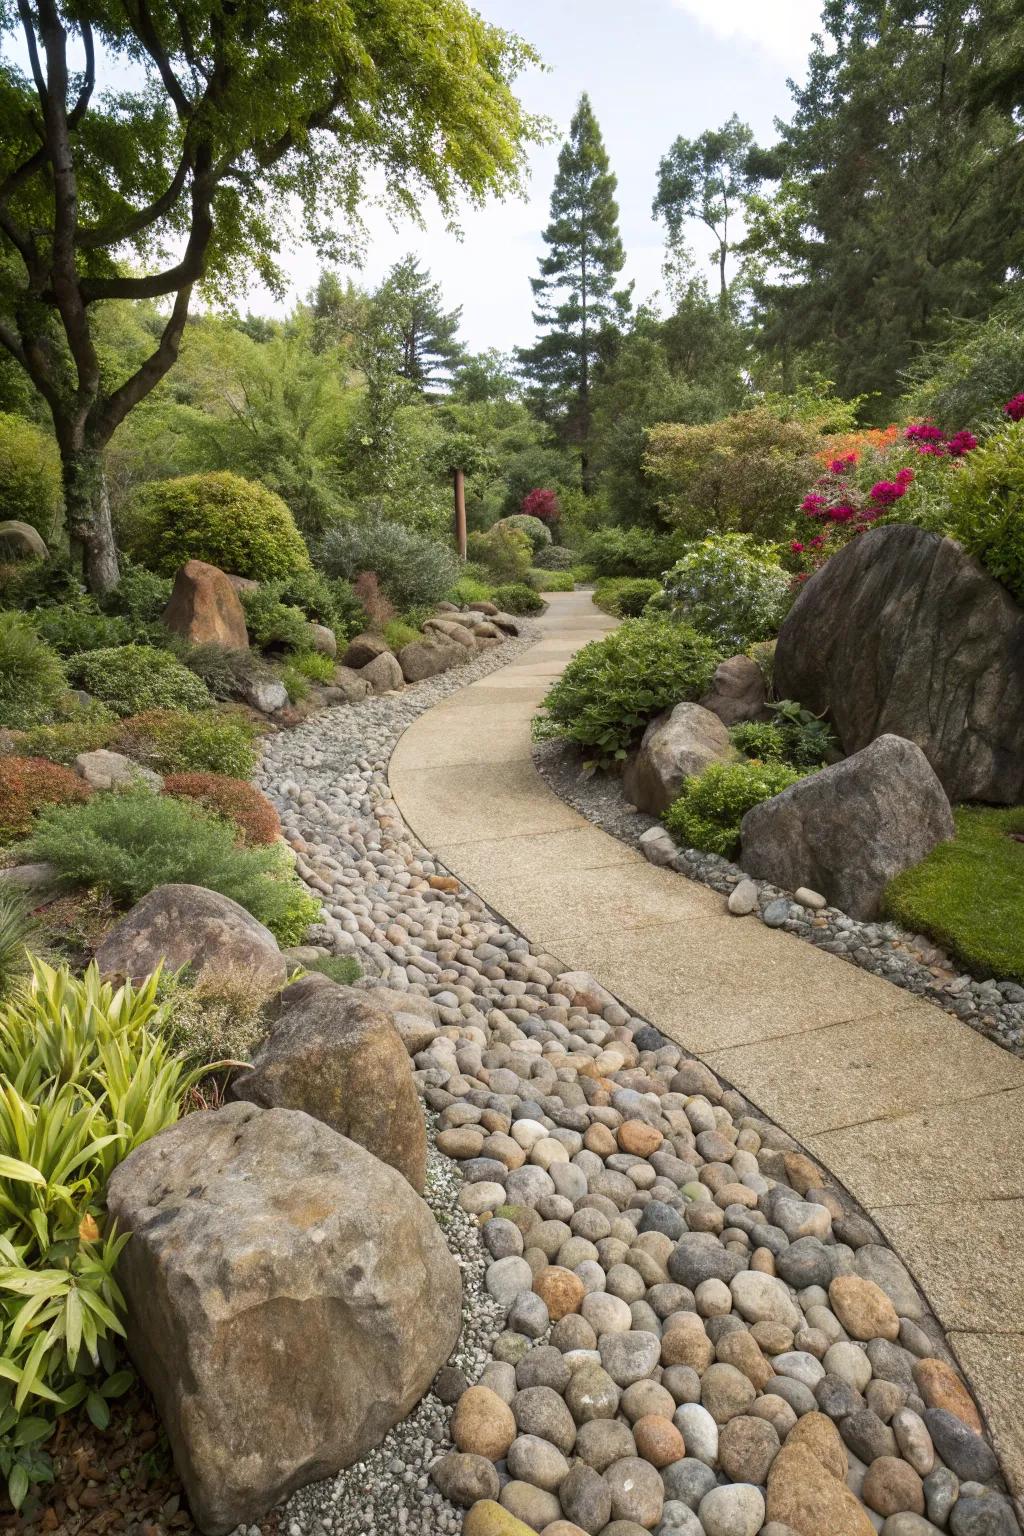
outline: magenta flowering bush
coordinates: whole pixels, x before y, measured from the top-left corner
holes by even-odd
[[[1024,391],[1013,396],[1004,406],[1004,413],[1014,424],[1024,419]]]

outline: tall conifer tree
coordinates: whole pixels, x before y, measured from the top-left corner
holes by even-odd
[[[593,487],[591,443],[593,370],[629,307],[631,289],[616,291],[615,284],[625,259],[619,232],[616,181],[589,98],[584,92],[571,123],[569,137],[561,149],[551,202],[551,222],[543,233],[550,252],[540,260],[540,277],[530,280],[538,306],[532,318],[542,333],[533,347],[519,352],[519,361],[533,384],[532,396],[542,415],[557,428],[560,437],[579,448],[582,488],[589,493]]]

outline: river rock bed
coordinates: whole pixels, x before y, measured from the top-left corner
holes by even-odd
[[[450,675],[320,716],[268,741],[257,781],[277,804],[302,875],[326,903],[321,942],[362,961],[365,987],[387,989],[380,999],[424,1021],[412,1061],[418,1086],[436,1123],[430,1194],[466,1278],[466,1328],[456,1358],[415,1412],[360,1464],[291,1498],[280,1519],[289,1536],[448,1531],[474,1536],[599,1536],[866,1536],[1011,1535],[1019,1529],[979,1417],[934,1320],[903,1266],[867,1220],[785,1134],[756,1115],[743,1098],[584,975],[562,973],[429,856],[406,828],[387,788],[386,765],[397,736],[425,708],[519,652],[528,635]]]
[[[791,894],[766,881],[756,880],[757,902],[753,914],[772,927],[782,928],[941,1007],[1016,1055],[1024,1055],[1024,987],[1012,981],[982,980],[957,970],[955,961],[924,936],[911,934],[890,922],[859,922],[833,906],[815,912],[794,901]],[[639,849],[644,832],[661,824],[653,817],[630,806],[623,795],[621,780],[609,774],[581,775],[581,756],[567,743],[548,741],[534,744],[533,755],[537,769],[552,790],[602,830]],[[741,882],[751,879],[740,867],[714,854],[679,847],[668,866],[726,896]]]

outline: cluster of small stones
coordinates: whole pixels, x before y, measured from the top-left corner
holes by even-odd
[[[874,1228],[794,1145],[709,1072],[586,977],[564,975],[430,857],[407,830],[387,788],[386,764],[396,738],[416,714],[522,649],[526,639],[405,692],[330,711],[268,743],[258,782],[277,804],[304,877],[325,900],[322,940],[339,953],[357,952],[366,973],[429,1011],[437,1032],[412,1062],[417,1082],[436,1124],[436,1151],[460,1164],[459,1193],[434,1163],[434,1197],[467,1279],[467,1330],[458,1354],[418,1410],[361,1464],[292,1498],[282,1518],[289,1536],[458,1531],[468,1536],[644,1536],[932,1536],[1011,1536],[1019,1529],[975,1407],[916,1288]]]
[[[934,1003],[1009,1050],[1024,1056],[1024,987],[1012,981],[980,980],[958,971],[948,955],[924,936],[911,934],[890,922],[861,922],[830,906],[815,911],[793,900],[793,895],[765,881],[753,881],[736,865],[716,855],[678,847],[668,866],[728,897],[742,881],[756,887],[756,900],[748,910],[771,927],[781,928]],[[579,757],[571,747],[556,741],[535,745],[534,760],[539,772],[554,791],[598,827],[642,850],[642,835],[660,823],[627,804],[618,779],[608,776],[582,777]]]

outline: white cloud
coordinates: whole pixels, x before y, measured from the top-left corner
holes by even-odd
[[[811,35],[818,28],[823,7],[822,0],[671,0],[674,5],[723,40],[754,47],[771,55],[799,74],[807,61]]]

